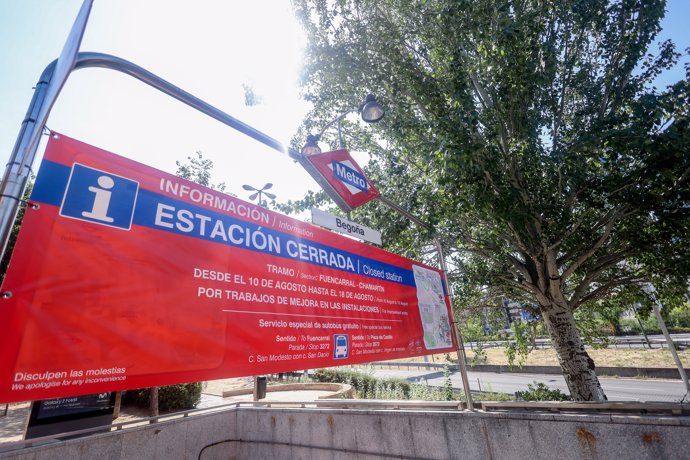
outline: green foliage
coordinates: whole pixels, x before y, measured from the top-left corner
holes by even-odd
[[[434,401],[446,401],[459,400],[464,399],[463,392],[455,393],[444,387],[440,388],[431,386],[426,383],[413,383],[411,388],[409,400]],[[381,398],[385,400],[389,398]]]
[[[200,185],[204,186],[223,192],[226,187],[225,183],[214,184],[210,182],[213,167],[214,165],[212,160],[204,158],[201,151],[196,151],[194,156],[187,156],[187,163],[181,163],[180,161],[176,161],[177,170],[175,175],[194,182]]]
[[[429,385],[413,384],[411,387],[410,396],[409,400],[441,400],[440,392],[438,389],[430,387]]]
[[[451,378],[451,371],[449,366],[445,364],[443,373],[444,377],[444,384],[442,388],[442,392],[444,400],[450,401],[455,399],[454,397],[454,393]]]
[[[485,391],[478,394],[473,395],[474,401],[512,401],[516,398],[506,393],[501,393],[489,391]]]
[[[485,338],[481,321],[481,318],[478,316],[470,316],[472,317],[467,317],[462,321],[460,325],[462,331],[463,337],[466,342],[482,342]]]
[[[33,175],[27,184],[27,186],[23,195],[23,199],[18,209],[16,218],[13,225],[4,255],[0,264],[0,282],[3,281],[14,249],[26,209],[33,187]]]
[[[517,366],[522,367],[530,351],[530,326],[528,323],[520,322],[512,322],[511,327],[514,333],[512,342],[508,344],[505,350],[505,353],[508,359],[508,363],[511,368],[516,364],[516,358],[517,360]]]
[[[683,306],[679,306],[672,309],[669,313],[669,322],[670,327],[681,328],[690,328],[690,304],[686,304]]]
[[[519,391],[515,393],[517,400],[522,401],[569,401],[571,398],[558,389],[551,389],[546,385],[540,382],[539,383],[535,381],[534,384],[528,384],[528,390],[524,391]]]
[[[183,384],[160,387],[158,396],[159,400],[159,411],[171,411],[193,409],[200,402],[203,385],[200,381],[195,383]],[[147,409],[150,405],[150,389],[146,389],[128,390],[123,397],[124,403],[131,403]]]
[[[354,388],[359,398],[366,399],[426,400],[456,400],[462,397],[462,394],[454,393],[450,377],[450,369],[447,365],[444,369],[444,385],[440,388],[431,387],[426,384],[412,383],[407,380],[390,378],[382,379],[363,372],[334,369],[318,369],[313,376],[315,381],[324,382],[347,383]]]
[[[487,359],[486,352],[484,349],[483,342],[485,339],[481,318],[476,315],[468,317],[466,316],[460,323],[459,325],[465,342],[474,342],[473,348],[474,356],[469,360],[469,364],[473,366],[486,363]]]
[[[615,331],[610,327],[610,321],[603,320],[598,316],[596,311],[592,309],[583,309],[576,312],[575,317],[578,322],[577,327],[585,343],[590,346],[596,349],[606,348],[610,343],[609,335],[614,334]],[[620,320],[616,320],[616,324],[620,327]]]
[[[244,93],[245,102],[245,106],[249,107],[258,105],[263,102],[263,98],[257,95],[254,90],[250,85],[243,83],[242,86]]]
[[[444,366],[444,387],[432,387],[427,384],[417,383],[412,383],[402,379],[379,379],[362,372],[333,369],[318,369],[314,375],[314,381],[325,382],[346,383],[352,385],[355,389],[359,398],[366,399],[380,399],[436,401],[445,401],[464,400],[464,394],[460,392],[454,392],[450,378],[451,372],[449,366]],[[473,396],[476,400],[493,401],[505,401],[514,399],[510,395],[486,391]]]
[[[631,303],[629,299],[623,298],[621,303],[617,297],[603,299],[595,304],[590,310],[595,311],[606,327],[607,331],[606,332],[611,335],[616,335],[620,333],[620,323],[621,315],[627,310],[628,310]]]
[[[683,302],[690,270],[690,170],[690,75],[666,88],[655,89],[654,79],[682,59],[671,42],[660,43],[656,55],[648,54],[660,29],[665,2],[622,0],[540,2],[529,0],[441,0],[430,2],[380,0],[294,1],[308,37],[303,80],[303,95],[314,104],[295,146],[301,145],[307,132],[318,132],[331,119],[354,106],[364,93],[374,92],[387,109],[385,119],[373,126],[363,126],[346,117],[342,123],[351,149],[372,152],[366,172],[382,193],[424,221],[443,237],[453,269],[451,284],[458,287],[458,306],[495,305],[501,296],[537,304],[545,318],[557,310],[569,316],[629,289],[639,302],[645,302],[638,283],[651,279],[669,308]],[[357,209],[356,220],[386,232],[388,249],[421,258],[431,232],[416,227],[378,202]],[[560,357],[565,360],[581,359],[568,369],[588,370],[585,348],[579,348]],[[335,147],[335,135],[326,133],[325,142]],[[550,328],[551,333],[563,335],[563,328]],[[566,335],[571,335],[574,322],[569,320]]]
[[[286,214],[298,213],[302,211],[320,207],[329,202],[326,193],[322,191],[314,192],[309,190],[303,199],[294,201],[289,199],[286,203],[277,203],[276,208],[278,211]],[[333,209],[328,211],[337,214],[337,210]]]
[[[487,354],[485,348],[484,350],[483,342],[477,342],[476,346],[474,346],[474,356],[470,359],[469,364],[473,367],[477,365],[486,364],[488,360]]]
[[[637,320],[635,319],[622,319],[620,323],[622,329],[628,334],[641,334],[642,330]],[[645,332],[649,333],[649,330],[645,329]]]
[[[658,31],[664,2],[594,2],[583,9],[577,1],[542,3],[527,1],[432,2],[344,1],[333,4],[302,0],[295,5],[310,37],[304,79],[305,96],[315,105],[304,131],[321,126],[372,90],[387,107],[387,118],[375,126],[375,134],[345,119],[344,131],[353,134],[349,146],[374,153],[367,171],[382,190],[441,231],[451,245],[463,249],[458,255],[464,274],[489,295],[490,291],[535,299],[546,308],[548,290],[563,290],[572,307],[603,298],[631,282],[655,273],[671,295],[671,285],[687,278],[687,212],[678,212],[688,200],[685,146],[688,140],[688,81],[682,81],[662,91],[653,90],[653,79],[680,58],[672,43],[663,43],[657,56],[645,54]],[[361,216],[392,232],[395,247],[418,242],[408,233],[409,223],[379,206],[370,206]],[[662,266],[663,254],[680,263]]]
[[[378,379],[366,373],[355,371],[348,371],[337,369],[318,369],[313,376],[314,380],[320,382],[324,382],[345,383],[351,385],[361,399],[380,399],[376,396],[385,393],[393,393],[401,395],[400,399],[409,399],[411,383],[403,379]]]
[[[686,304],[670,308],[662,308],[661,313],[664,318],[670,333],[685,333],[690,332],[690,305]],[[642,329],[648,334],[659,334],[661,331],[654,312],[642,310],[637,313],[639,319],[627,319],[621,320],[621,326],[627,328],[634,333],[642,333]],[[642,323],[642,328],[639,324]]]

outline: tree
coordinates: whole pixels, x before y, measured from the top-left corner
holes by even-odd
[[[263,102],[263,98],[261,96],[257,95],[252,86],[246,83],[242,83],[242,87],[244,94],[245,102],[245,106],[250,107],[254,106],[259,105]]]
[[[18,236],[26,209],[33,187],[33,175],[25,188],[22,201],[17,212],[17,215],[12,228],[2,260],[0,263],[0,283],[4,280]]]
[[[443,238],[462,277],[455,280],[458,290],[486,303],[503,296],[538,305],[574,400],[606,400],[577,326],[575,312],[620,295],[643,299],[638,283],[652,280],[672,306],[682,301],[690,271],[690,189],[689,70],[686,63],[686,78],[664,89],[654,88],[654,79],[682,57],[671,42],[660,43],[657,55],[646,54],[660,28],[665,6],[664,0],[443,0],[422,2],[409,0],[296,0],[295,7],[308,35],[303,86],[304,95],[314,106],[300,135],[317,130],[371,90],[387,108],[386,118],[371,130],[344,120],[344,132],[353,133],[348,147],[373,153],[366,171],[384,193],[430,224]],[[378,205],[367,205],[357,217],[382,228],[398,248],[420,247],[427,235]]]
[[[201,151],[196,151],[194,156],[188,156],[187,159],[188,163],[180,163],[180,161],[176,161],[176,165],[178,168],[176,172],[177,176],[191,181],[203,186],[205,186],[219,191],[224,192],[226,187],[225,183],[214,184],[210,182],[213,167],[214,165],[212,160],[204,158]]]

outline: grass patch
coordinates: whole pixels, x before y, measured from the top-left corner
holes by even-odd
[[[676,367],[669,349],[617,349],[613,348],[605,349],[590,349],[586,350],[597,366],[606,367],[651,367],[672,368]],[[551,349],[537,349],[529,353],[524,365],[559,366],[555,351]],[[508,365],[508,360],[503,348],[489,348],[484,350],[487,357],[487,364],[502,365]],[[683,350],[678,352],[680,358],[685,367],[690,368],[690,350]],[[466,350],[468,361],[474,355],[473,351]]]
[[[597,366],[608,367],[646,367],[675,368],[676,366],[669,349],[629,349],[619,348],[597,349],[588,348],[587,351]],[[549,366],[559,366],[557,357],[553,349],[536,349],[529,353],[524,365]],[[484,348],[483,352],[486,356],[486,364],[497,365],[508,365],[508,360],[503,348]],[[426,357],[427,362],[441,364],[456,363],[457,357],[455,353],[449,354],[439,354]],[[681,350],[677,352],[685,367],[690,369],[690,350]],[[393,360],[391,362],[425,362],[425,357],[410,358]],[[467,347],[466,352],[468,363],[474,356],[474,351]]]
[[[352,385],[355,390],[357,399],[396,400],[456,401],[465,401],[464,392],[454,390],[450,381],[450,372],[447,368],[444,372],[445,376],[444,386],[439,387],[431,386],[424,383],[413,383],[403,379],[377,378],[366,370],[356,370],[332,368],[328,369],[318,369],[314,375],[314,381],[346,383]],[[472,396],[475,401],[510,401],[516,399],[513,395],[495,392],[488,385],[488,390]]]

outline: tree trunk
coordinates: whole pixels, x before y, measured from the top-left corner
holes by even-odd
[[[543,316],[567,384],[573,401],[606,401],[607,399],[595,372],[595,366],[593,361],[585,350],[584,346],[577,328],[573,312],[568,308],[553,304],[543,310]]]

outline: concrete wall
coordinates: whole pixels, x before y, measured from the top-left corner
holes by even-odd
[[[0,444],[0,459],[43,460],[140,459],[163,459],[168,460],[197,459],[201,453],[203,459],[208,460],[236,458],[232,445],[223,441],[236,439],[237,411],[231,410],[216,413],[199,415],[118,431],[28,448],[19,451],[3,452]]]
[[[376,411],[354,410],[255,408],[243,407],[218,413],[195,416],[118,432],[1,454],[0,458],[21,459],[185,459],[338,459],[416,458],[425,459],[590,459],[690,459],[690,417],[522,414],[469,412],[381,410]]]

